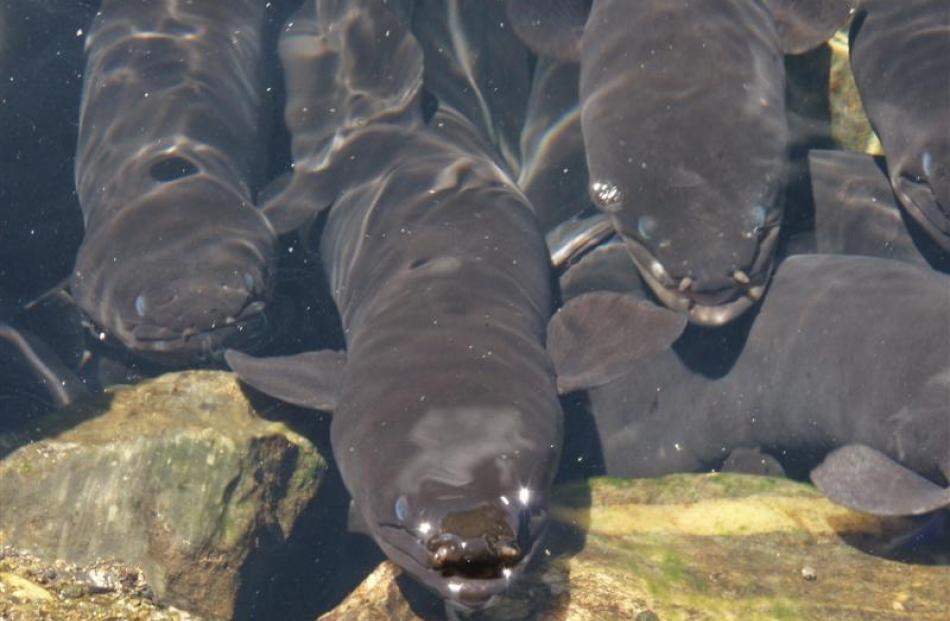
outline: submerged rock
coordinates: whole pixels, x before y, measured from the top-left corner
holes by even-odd
[[[866,620],[903,618],[911,610],[915,619],[943,619],[950,604],[950,567],[894,562],[866,552],[915,527],[909,520],[876,518],[833,505],[810,486],[782,479],[736,474],[704,474],[633,480],[599,479],[567,485],[557,490],[551,516],[555,519],[535,571],[492,610],[471,618],[500,620],[539,619],[574,621],[602,619],[661,620],[686,619],[859,619]],[[439,602],[419,600],[410,584],[398,587],[399,570],[385,562],[338,608],[320,617],[320,621],[407,621],[442,618]]]
[[[847,150],[866,153],[872,155],[883,155],[883,149],[879,139],[874,132],[866,115],[851,69],[849,53],[849,24],[837,32],[829,42],[831,53],[829,76],[829,91],[831,126],[831,136],[840,147]]]
[[[0,619],[21,620],[90,621],[105,620],[142,621],[201,621],[199,617],[177,609],[157,604],[151,587],[140,570],[117,562],[99,562],[87,565],[77,565],[59,561],[48,562],[8,547],[0,547]]]
[[[81,404],[39,421],[31,433],[33,441],[7,454],[0,463],[0,544],[12,545],[42,557],[80,563],[114,558],[141,568],[161,602],[215,618],[238,616],[238,593],[254,593],[281,562],[287,538],[300,512],[313,500],[326,464],[308,441],[281,424],[258,417],[230,373],[191,371],[166,375],[130,388],[116,389],[94,404]],[[5,452],[3,446],[22,439],[0,438],[0,456]]]

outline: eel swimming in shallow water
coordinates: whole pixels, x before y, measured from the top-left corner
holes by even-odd
[[[580,112],[592,199],[622,237],[643,276],[660,299],[671,308],[688,311],[692,322],[708,325],[727,324],[761,298],[770,274],[781,216],[785,180],[787,131],[785,115],[783,51],[800,51],[816,45],[850,14],[848,1],[774,2],[774,8],[758,0],[669,1],[585,0],[510,0],[508,7],[515,30],[539,53],[580,62]]]
[[[588,390],[591,411],[597,426],[608,475],[649,476],[710,468],[738,447],[760,447],[775,456],[787,452],[828,457],[812,474],[813,481],[833,500],[867,512],[889,515],[921,514],[950,506],[950,337],[950,277],[926,267],[877,257],[836,255],[797,255],[786,258],[779,266],[736,362],[719,377],[692,368],[704,346],[719,354],[716,339],[704,339],[695,351],[686,351],[683,344],[636,362],[622,379]],[[588,272],[600,275],[600,287],[609,274],[586,267]]]
[[[257,0],[237,0],[229,3],[104,0],[89,32],[75,178],[86,229],[69,286],[74,299],[103,336],[113,337],[133,352],[173,362],[192,362],[229,345],[241,345],[258,332],[270,294],[277,236],[267,220],[255,206],[251,183],[259,141],[259,59],[265,4]]]
[[[287,123],[293,136],[294,175],[265,209],[279,231],[297,228],[330,204],[319,250],[346,336],[346,352],[322,351],[275,358],[255,358],[232,350],[225,357],[242,381],[272,396],[307,407],[332,410],[331,437],[334,456],[363,524],[388,557],[456,609],[485,607],[520,577],[545,529],[547,497],[561,447],[562,421],[557,382],[582,384],[587,367],[564,364],[562,378],[555,375],[557,360],[544,345],[585,339],[584,301],[549,320],[551,302],[547,250],[531,208],[477,128],[453,108],[444,105],[426,124],[419,101],[423,80],[423,57],[405,16],[374,0],[306,0],[283,33],[279,47],[287,81]],[[628,332],[629,339],[649,351],[669,346],[686,324],[683,316],[663,310],[654,323],[644,322]],[[610,346],[626,341],[614,331],[604,333]]]
[[[884,148],[890,181],[901,204],[938,244],[950,252],[950,5],[944,0],[864,0],[855,16],[851,31],[850,56],[855,81],[868,117]]]

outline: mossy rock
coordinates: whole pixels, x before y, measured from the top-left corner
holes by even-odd
[[[0,544],[12,545],[41,557],[83,563],[115,558],[141,568],[162,602],[213,617],[228,618],[234,615],[237,592],[255,592],[254,580],[264,581],[281,562],[283,549],[299,515],[313,500],[327,464],[308,440],[281,424],[259,417],[231,373],[209,371],[173,373],[130,387],[120,388],[91,403],[80,404],[39,421],[32,431],[33,441],[9,453],[0,462]],[[23,438],[0,438],[0,455],[3,445],[23,444]]]
[[[534,619],[568,621],[611,619],[656,620],[708,620],[945,619],[950,605],[950,567],[896,562],[865,552],[915,528],[911,520],[876,518],[832,504],[812,487],[784,479],[735,474],[697,474],[633,480],[603,478],[570,484],[555,490],[552,512],[554,523],[532,573],[493,609],[472,618],[497,620]],[[438,602],[409,604],[396,582],[400,571],[388,562],[380,566],[339,608],[322,616],[320,620],[401,621],[443,618]]]
[[[849,52],[849,25],[839,30],[829,42],[831,53],[831,60],[829,76],[829,92],[831,123],[831,136],[840,147],[847,150],[875,155],[883,155],[883,149],[879,139],[873,130],[867,117],[851,70]]]

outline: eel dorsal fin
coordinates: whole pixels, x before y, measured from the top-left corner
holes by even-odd
[[[340,381],[346,358],[344,351],[324,350],[279,357],[259,358],[233,350],[227,350],[225,360],[242,382],[272,397],[300,407],[329,411],[335,409]]]
[[[577,62],[580,58],[580,44],[591,4],[589,0],[509,0],[507,7],[513,29],[529,48],[537,54],[562,60]]]
[[[555,367],[558,390],[562,394],[575,390],[602,385],[620,377],[629,371],[633,362],[666,349],[678,338],[685,328],[687,321],[685,314],[674,312],[629,294],[599,291],[583,294],[570,300],[552,318],[547,327],[547,348]]]
[[[950,507],[950,488],[941,487],[910,470],[878,451],[867,446],[854,444],[841,447],[831,452],[820,465],[811,472],[811,480],[825,495],[835,502],[863,512],[884,516],[899,516],[920,515]]]

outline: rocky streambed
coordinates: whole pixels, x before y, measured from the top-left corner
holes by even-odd
[[[342,533],[346,510],[345,497],[319,453],[327,421],[302,410],[275,409],[272,401],[255,405],[229,373],[188,370],[117,390],[35,422],[29,429],[0,437],[0,619],[245,619],[404,620],[444,618],[443,605],[406,579],[389,562],[380,563],[367,539]],[[554,499],[552,528],[530,576],[480,619],[944,619],[950,603],[948,559],[892,560],[902,537],[921,527],[916,521],[868,517],[831,504],[809,486],[782,479],[735,474],[697,474],[638,480],[598,478],[559,486]],[[291,428],[294,419],[306,423],[299,432]]]

